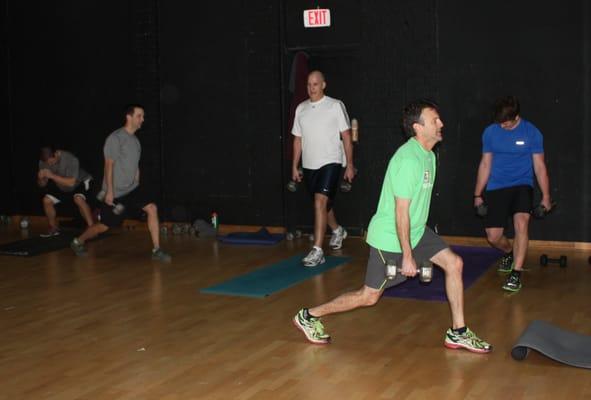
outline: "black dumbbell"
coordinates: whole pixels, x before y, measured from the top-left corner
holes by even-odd
[[[488,212],[488,206],[486,202],[484,202],[479,205],[475,207],[474,206],[475,212],[475,214],[479,217],[483,218],[487,216]]]
[[[350,192],[352,189],[352,182],[347,181],[343,179],[339,187],[341,192],[346,193]],[[354,168],[354,173],[355,177],[356,177],[358,173],[358,169],[356,168]]]
[[[561,268],[565,268],[567,265],[567,256],[562,255],[558,258],[554,259],[553,258],[549,258],[546,254],[542,254],[540,257],[540,263],[543,267],[544,266],[548,265],[548,263],[555,263],[559,264]]]
[[[287,183],[286,187],[289,192],[297,192],[299,182],[295,181],[292,179]],[[301,177],[303,174],[303,170],[300,166],[300,168],[298,168],[298,170]]]
[[[432,279],[433,266],[431,262],[423,262],[417,269],[417,273],[419,276],[419,280],[424,283],[430,283]],[[386,263],[386,277],[389,281],[395,279],[397,274],[401,273],[402,268],[394,264]]]
[[[551,204],[551,209],[547,210],[541,203],[536,206],[532,211],[531,214],[537,219],[543,219],[550,213],[554,210],[557,205],[554,201]]]

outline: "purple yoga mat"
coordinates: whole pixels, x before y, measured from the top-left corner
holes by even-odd
[[[389,297],[396,297],[435,301],[447,301],[445,290],[445,283],[443,271],[436,266],[434,266],[432,283],[426,284],[420,283],[419,278],[409,279],[399,285],[386,289],[383,295]],[[501,257],[503,253],[497,249],[486,247],[451,246],[451,249],[463,258],[464,263],[463,276],[464,290],[468,289],[479,277]]]

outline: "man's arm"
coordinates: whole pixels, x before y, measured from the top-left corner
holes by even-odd
[[[54,173],[47,169],[45,174],[46,178],[52,179],[56,184],[63,186],[73,187],[74,186],[76,182],[76,178],[74,177],[63,177]]]
[[[45,169],[41,169],[38,171],[37,178],[37,183],[39,187],[44,187],[46,186],[48,182],[48,178],[46,177],[45,176]]]
[[[409,276],[415,276],[417,271],[417,266],[412,254],[412,249],[410,239],[410,222],[409,211],[411,200],[397,197],[395,197],[396,209],[395,220],[396,218],[396,230],[402,253],[402,275]]]
[[[106,190],[105,203],[109,205],[113,205],[113,201],[114,199],[113,195],[114,191],[113,184],[113,171],[114,161],[113,159],[105,158],[104,171],[104,181],[106,185]]]
[[[297,136],[293,135],[293,149],[292,172],[292,179],[297,182],[300,182],[302,178],[299,172],[298,168],[300,161],[302,153],[302,140],[301,136]]]
[[[355,171],[353,161],[353,145],[351,135],[351,130],[345,130],[347,131],[341,132],[341,136],[343,141],[343,145],[345,153],[347,164],[346,171],[345,169],[344,179],[350,182],[354,179]]]
[[[545,210],[550,210],[552,206],[551,204],[550,189],[549,179],[546,165],[545,160],[544,153],[538,153],[532,155],[534,170],[538,184],[542,193],[542,197],[541,204],[547,209]]]
[[[476,207],[484,202],[482,197],[475,197],[477,196],[481,196],[488,181],[490,174],[491,165],[492,161],[492,153],[483,153],[481,159],[478,170],[476,183],[474,191],[474,206]]]

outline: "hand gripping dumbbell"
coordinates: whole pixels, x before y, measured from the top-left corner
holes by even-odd
[[[427,261],[422,263],[417,269],[417,273],[419,276],[419,280],[424,283],[430,283],[432,279],[433,267],[431,262]],[[386,265],[386,277],[389,281],[395,279],[397,275],[401,273],[402,268],[394,264],[388,263]]]
[[[557,204],[553,201],[551,204],[551,208],[552,209],[548,210],[540,203],[532,210],[531,214],[537,219],[544,219],[548,214],[554,210]]]
[[[477,206],[474,207],[475,213],[477,216],[483,218],[487,216],[488,212],[488,206],[486,202],[482,196],[480,195],[475,195],[474,198],[480,198],[483,200],[482,203]]]
[[[287,190],[291,192],[295,192],[297,191],[299,182],[295,181],[292,178],[287,184],[286,186]],[[303,170],[301,167],[297,169],[301,177],[303,174]]]
[[[559,264],[561,268],[565,268],[567,265],[567,256],[563,255],[562,255],[558,258],[549,258],[546,254],[542,254],[540,257],[540,263],[542,266],[546,266],[550,263],[554,263]]]
[[[121,203],[114,203],[113,208],[113,214],[117,215],[121,215],[125,210],[125,206]],[[97,200],[104,202],[106,196],[106,192],[102,189],[96,196]]]
[[[343,179],[341,183],[339,188],[341,192],[346,193],[350,192],[352,189],[352,182],[347,181]],[[358,169],[356,168],[354,168],[354,176],[356,177],[358,173]]]

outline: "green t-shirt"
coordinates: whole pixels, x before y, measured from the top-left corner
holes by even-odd
[[[397,235],[395,214],[396,210],[395,197],[411,200],[409,209],[411,245],[413,249],[421,238],[424,232],[428,217],[432,191],[435,178],[436,168],[434,152],[425,150],[415,138],[411,138],[397,150],[389,163],[384,180],[376,213],[372,218],[368,228],[367,243],[375,248],[390,252],[401,252],[401,247]]]

